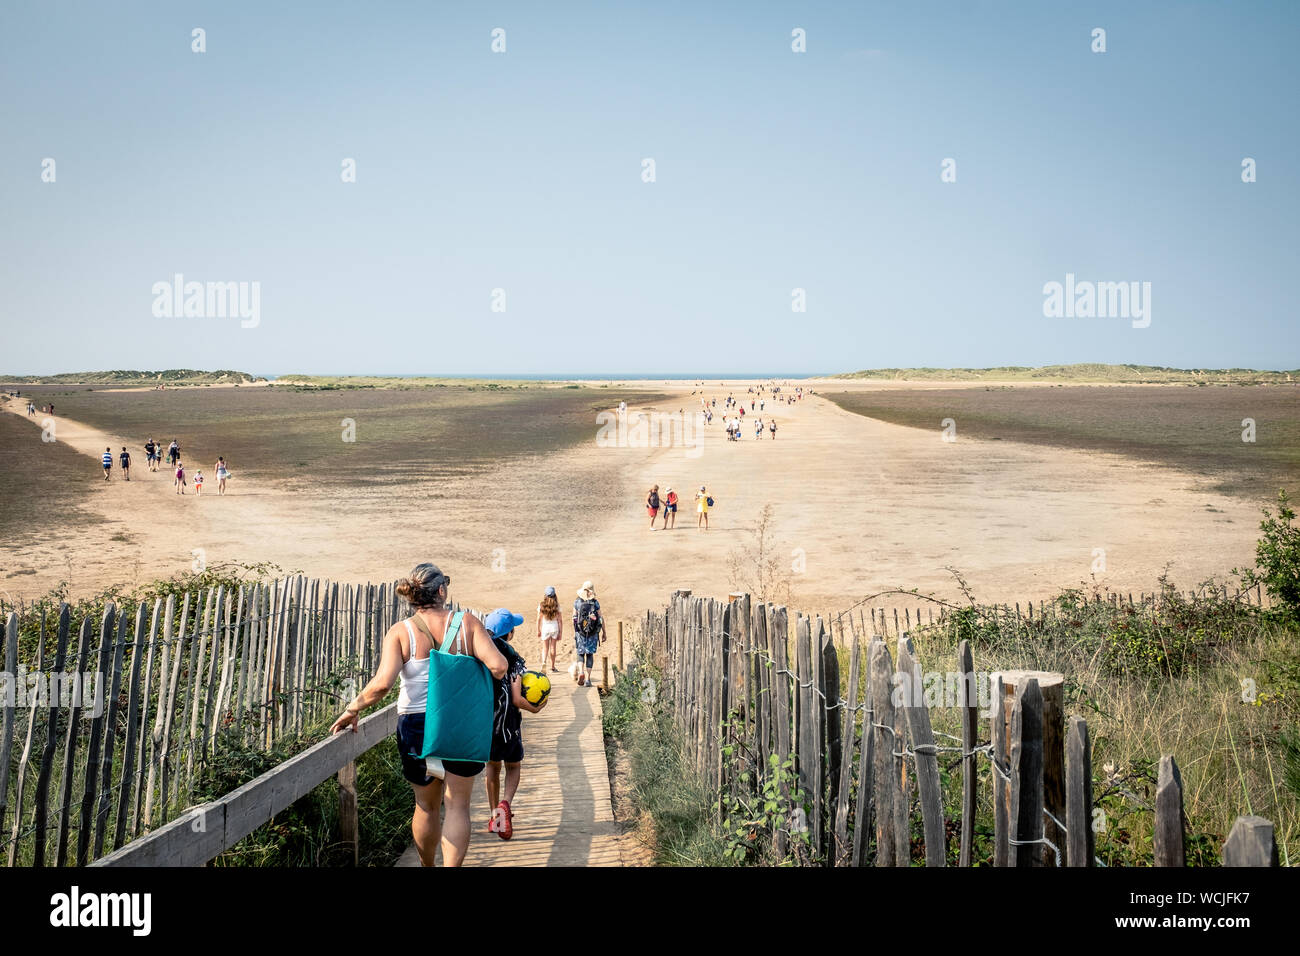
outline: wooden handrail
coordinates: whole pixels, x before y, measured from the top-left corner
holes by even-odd
[[[200,866],[215,858],[373,747],[379,745],[396,731],[397,706],[395,702],[361,721],[357,732],[336,734],[222,797],[189,810],[176,819],[91,864],[95,866]]]

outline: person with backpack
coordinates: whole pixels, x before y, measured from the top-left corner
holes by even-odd
[[[434,866],[436,849],[441,844],[444,866],[461,866],[470,841],[470,809],[475,779],[486,763],[414,756],[423,751],[431,670],[430,655],[472,656],[489,672],[493,683],[507,675],[508,665],[483,623],[473,614],[453,611],[446,592],[451,580],[432,563],[421,563],[394,590],[410,604],[411,616],[394,624],[383,638],[381,656],[375,676],[351,702],[331,727],[332,735],[348,729],[356,732],[361,711],[382,700],[400,677],[396,737],[403,775],[413,789],[416,805],[412,821],[412,832],[422,866]],[[456,681],[469,680],[466,670],[477,673],[477,668],[456,667]],[[438,683],[437,689],[447,695],[458,689]],[[440,809],[445,806],[445,818],[440,823]]]
[[[595,654],[599,644],[606,640],[605,627],[599,604],[591,581],[586,581],[577,592],[577,598],[574,603],[574,616],[575,646],[577,659],[570,669],[579,686],[590,686]]]
[[[709,509],[713,504],[713,499],[707,495],[706,486],[700,486],[699,492],[695,496],[697,504],[697,530],[708,530],[708,515]]]

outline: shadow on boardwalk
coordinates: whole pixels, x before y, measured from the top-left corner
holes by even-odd
[[[550,701],[540,715],[523,714],[525,754],[520,788],[514,803],[514,834],[508,842],[486,831],[490,815],[483,774],[476,780],[472,810],[472,833],[465,866],[624,866],[621,835],[611,809],[609,780],[601,722],[601,705],[597,688],[577,687],[565,672],[551,675],[554,685]],[[420,865],[413,844],[395,864],[400,867]]]

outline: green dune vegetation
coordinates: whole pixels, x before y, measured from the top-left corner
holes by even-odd
[[[203,371],[190,369],[169,369],[158,371],[122,370],[62,373],[51,375],[14,375],[0,376],[0,381],[8,385],[64,385],[68,384],[105,385],[176,385],[249,384],[266,379],[245,372],[230,370]]]
[[[1224,384],[1252,384],[1300,382],[1300,370],[1276,371],[1245,369],[1184,369],[1126,364],[1116,365],[1093,363],[1033,367],[1011,366],[984,368],[882,368],[839,374],[832,378],[904,381],[1019,382],[1146,384],[1183,384],[1197,386]]]
[[[388,389],[439,388],[452,387],[516,389],[561,384],[554,382],[526,381],[521,380],[505,382],[486,379],[428,376],[307,375],[300,374],[279,375],[271,385],[278,387],[321,390],[371,388]]]

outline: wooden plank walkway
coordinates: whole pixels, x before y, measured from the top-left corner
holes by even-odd
[[[623,839],[612,813],[607,762],[604,749],[599,691],[593,687],[578,687],[566,673],[552,674],[553,688],[549,703],[540,715],[523,714],[525,755],[520,786],[514,804],[514,834],[508,842],[486,831],[490,815],[483,774],[475,783],[471,839],[464,866],[623,866]],[[400,867],[419,867],[419,858],[412,844],[395,864]]]

